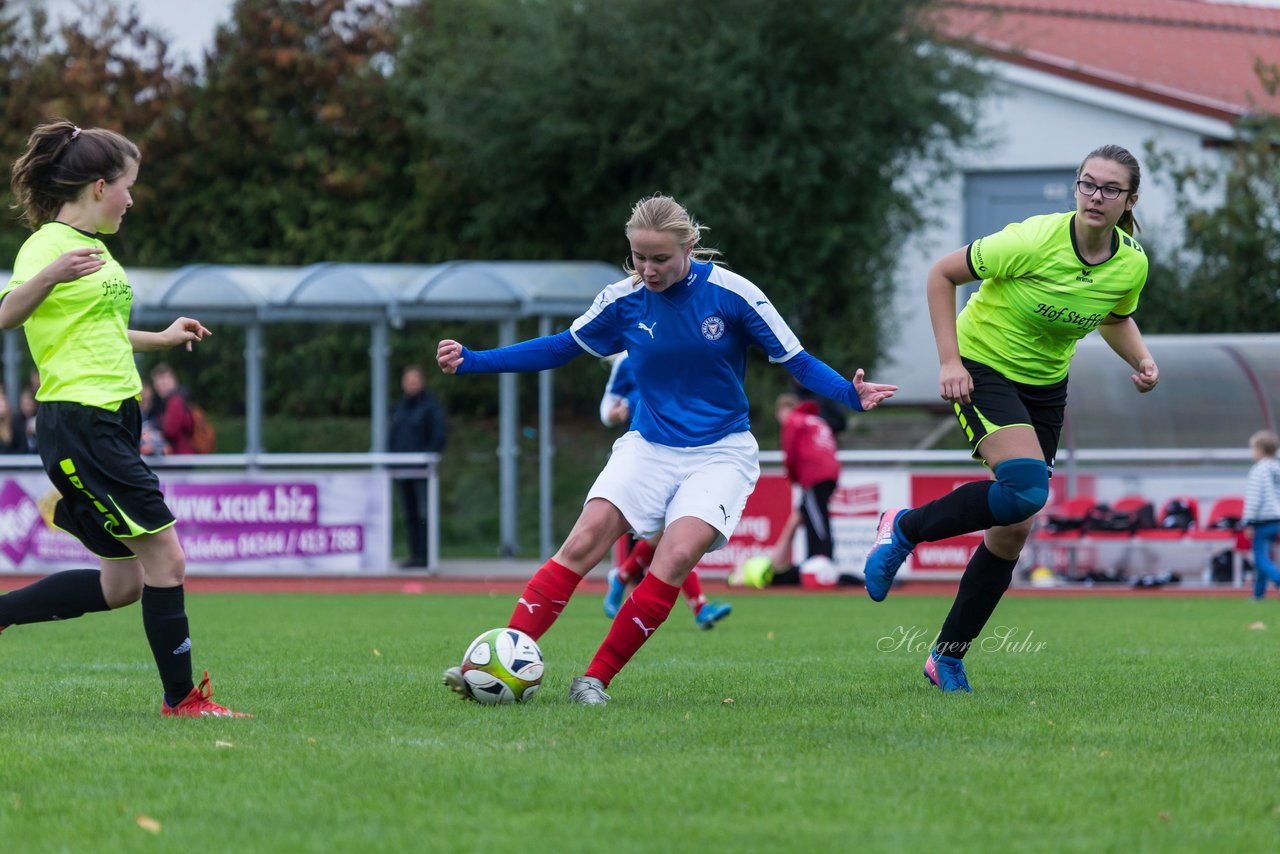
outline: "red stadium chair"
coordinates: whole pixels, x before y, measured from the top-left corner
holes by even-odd
[[[1035,538],[1049,541],[1078,539],[1083,535],[1085,521],[1090,511],[1096,507],[1097,503],[1093,497],[1076,496],[1046,508],[1042,512],[1035,534]]]
[[[1228,543],[1236,543],[1238,539],[1238,528],[1243,515],[1244,502],[1242,497],[1232,496],[1219,499],[1211,507],[1201,528],[1189,531],[1186,536],[1194,540],[1216,540]]]
[[[1072,577],[1077,573],[1079,557],[1076,550],[1081,541],[1086,517],[1097,504],[1093,497],[1077,496],[1061,501],[1042,510],[1030,537],[1032,565],[1037,566],[1048,564],[1057,564],[1067,576]]]

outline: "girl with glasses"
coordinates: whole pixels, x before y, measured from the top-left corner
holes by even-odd
[[[991,470],[991,480],[966,484],[920,507],[885,511],[865,568],[867,593],[877,603],[887,596],[897,572],[917,544],[985,530],[984,539],[968,562],[953,604],[924,668],[925,676],[944,691],[971,691],[962,660],[1003,596],[1038,511],[1045,506],[1067,398],[1067,372],[1078,340],[1095,330],[1134,371],[1130,378],[1140,394],[1156,388],[1159,371],[1133,317],[1147,276],[1148,260],[1134,236],[1140,174],[1138,161],[1123,147],[1108,144],[1089,153],[1078,169],[1075,211],[1028,218],[941,257],[927,275],[927,298],[940,361],[939,392],[951,404],[974,453]],[[982,284],[957,317],[955,287],[976,280]]]

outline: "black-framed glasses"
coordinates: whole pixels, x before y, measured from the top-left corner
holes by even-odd
[[[1078,180],[1075,184],[1077,191],[1084,196],[1093,196],[1096,192],[1100,190],[1104,199],[1111,200],[1115,200],[1123,193],[1127,193],[1132,192],[1127,188],[1105,185],[1098,185],[1093,182],[1084,180]]]

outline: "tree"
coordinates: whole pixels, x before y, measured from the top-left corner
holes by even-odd
[[[395,42],[390,0],[236,0],[229,23],[220,27],[197,86],[179,104],[150,180],[165,203],[151,210],[152,239],[140,249],[140,262],[153,266],[175,266],[190,263],[303,264],[325,260],[398,260],[388,248],[388,223],[404,184],[403,167],[410,155],[402,124],[388,102],[384,70]]]
[[[908,165],[924,164],[930,178],[947,168],[947,151],[969,136],[979,77],[960,56],[934,48],[921,15],[932,3],[741,0],[729,5],[712,0],[426,0],[407,11],[393,83],[407,105],[406,120],[427,156],[416,160],[413,213],[425,225],[455,236],[460,257],[625,259],[623,225],[635,200],[658,191],[672,194],[712,229],[708,237],[730,265],[762,286],[813,350],[843,369],[872,362],[880,351],[894,257],[921,218],[918,189],[907,184]]]
[[[1225,149],[1225,167],[1211,170],[1148,146],[1148,169],[1167,173],[1173,181],[1179,209],[1183,211],[1184,231],[1183,244],[1151,252],[1152,266],[1142,312],[1144,331],[1167,333],[1274,332],[1280,328],[1280,115],[1259,111],[1239,120],[1236,137]],[[1275,95],[1280,76],[1277,66],[1258,63],[1258,73],[1269,94]],[[1221,200],[1221,204],[1206,204],[1204,199]]]
[[[150,140],[163,134],[172,106],[190,81],[192,70],[173,63],[165,39],[141,25],[135,11],[124,11],[111,2],[95,4],[80,0],[75,20],[54,30],[42,9],[34,7],[24,15],[9,15],[7,4],[0,7],[0,143],[10,162],[24,149],[31,130],[42,121],[59,115],[85,126],[101,126],[123,132],[142,148],[146,163]],[[6,213],[0,225],[0,257],[11,260],[29,233],[12,210],[13,198],[7,179],[0,188],[0,200]],[[125,263],[137,261],[131,255],[131,236],[127,230],[111,242]],[[153,201],[147,185],[142,183],[136,192],[140,208]]]

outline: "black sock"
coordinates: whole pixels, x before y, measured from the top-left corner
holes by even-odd
[[[181,702],[193,688],[191,649],[183,586],[160,588],[144,585],[141,603],[144,629],[162,680],[166,702],[172,707]]]
[[[911,510],[902,516],[898,523],[901,533],[912,543],[933,542],[951,537],[983,530],[1000,524],[995,518],[989,506],[987,496],[994,482],[989,480],[966,483],[956,488],[946,495]]]
[[[45,577],[0,597],[0,627],[75,618],[87,613],[109,610],[101,585],[100,571],[93,569],[78,569],[59,572]]]
[[[1017,561],[1001,558],[993,554],[981,543],[968,563],[962,577],[956,597],[940,632],[936,648],[938,654],[962,659],[973,640],[980,634],[1010,584]]]

